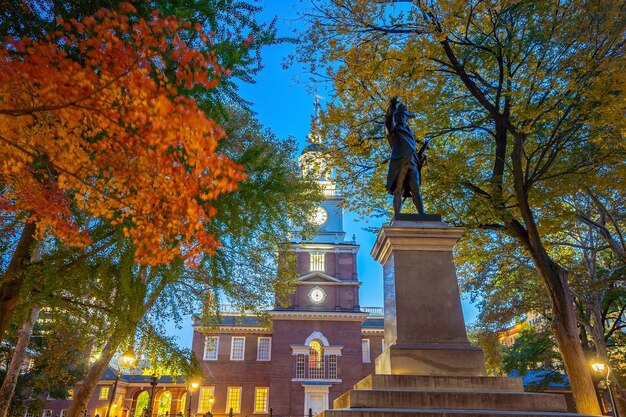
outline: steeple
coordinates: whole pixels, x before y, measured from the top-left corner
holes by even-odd
[[[335,244],[344,242],[345,234],[343,227],[343,213],[340,204],[342,200],[341,192],[337,189],[332,176],[332,172],[327,163],[326,148],[322,142],[320,115],[320,104],[317,97],[314,103],[314,112],[311,118],[311,128],[308,136],[308,143],[297,160],[303,176],[307,176],[313,179],[318,183],[324,194],[324,199],[316,210],[313,221],[319,225],[318,233],[313,241],[317,243]]]
[[[320,117],[319,112],[320,114],[320,106],[318,97],[316,97],[314,104],[314,113],[311,118],[310,132],[308,135],[308,142],[311,144],[321,144],[322,140],[320,130],[321,126]]]
[[[310,176],[314,179],[321,182],[324,189],[330,186],[334,189],[334,186],[331,181],[331,172],[327,165],[324,154],[325,148],[322,142],[320,116],[320,106],[319,99],[316,97],[314,104],[314,112],[311,118],[310,132],[307,136],[308,145],[303,150],[298,160],[299,165],[303,176]]]

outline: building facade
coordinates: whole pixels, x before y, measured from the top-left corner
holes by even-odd
[[[287,306],[277,306],[268,312],[269,322],[263,324],[255,317],[239,317],[235,314],[224,314],[219,326],[211,329],[195,326],[192,349],[202,367],[205,377],[201,384],[196,400],[192,405],[196,413],[228,414],[232,408],[234,415],[268,414],[271,408],[273,416],[304,416],[331,407],[332,401],[374,370],[374,360],[383,350],[383,323],[382,308],[361,308],[359,301],[359,282],[357,272],[356,257],[359,247],[354,240],[346,241],[343,227],[342,196],[337,189],[325,164],[319,137],[312,133],[309,137],[309,144],[298,159],[303,175],[313,175],[323,189],[325,199],[316,209],[313,220],[319,225],[317,235],[310,241],[291,241],[291,247],[297,254],[299,282]]]

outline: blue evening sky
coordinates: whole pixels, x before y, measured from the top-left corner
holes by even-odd
[[[240,93],[247,100],[253,103],[253,108],[259,121],[266,127],[270,128],[280,138],[294,137],[298,140],[301,150],[306,144],[306,139],[309,132],[311,116],[313,112],[314,95],[309,93],[305,83],[308,77],[302,68],[297,67],[283,68],[285,57],[294,52],[295,47],[292,43],[267,47],[261,54],[265,69],[256,77],[256,84],[241,86]],[[381,226],[381,220],[358,218],[350,213],[344,213],[344,226],[347,241],[355,234],[357,242],[361,247],[357,257],[358,275],[362,285],[360,291],[360,305],[364,307],[383,306],[382,281],[382,268],[370,255],[376,236],[362,228]],[[261,20],[269,20],[276,16],[279,36],[296,36],[295,32],[303,27],[297,16],[296,9],[301,10],[309,6],[309,1],[285,0],[261,0],[256,2],[265,9],[261,14]],[[193,330],[191,326],[185,323],[180,330],[174,332],[183,346],[190,347]],[[466,322],[474,321],[477,311],[471,304],[463,300],[463,306]],[[318,91],[322,108],[324,105],[324,91]]]

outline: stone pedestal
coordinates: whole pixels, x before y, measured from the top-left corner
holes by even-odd
[[[388,226],[383,226],[372,251],[372,256],[383,265],[385,314],[385,350],[376,360],[376,374],[408,375],[481,376],[486,374],[484,356],[481,350],[468,342],[462,311],[452,252],[454,246],[465,230],[460,227],[452,227],[440,221],[412,221],[410,216],[404,215],[401,220],[395,220]]]

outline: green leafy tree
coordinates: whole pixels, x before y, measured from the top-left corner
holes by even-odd
[[[535,377],[527,388],[539,391],[547,387],[552,383],[564,383],[562,363],[551,332],[547,329],[537,329],[533,327],[528,327],[520,332],[519,336],[513,345],[503,349],[503,370],[508,374],[515,374],[519,376],[527,375],[529,373]]]

